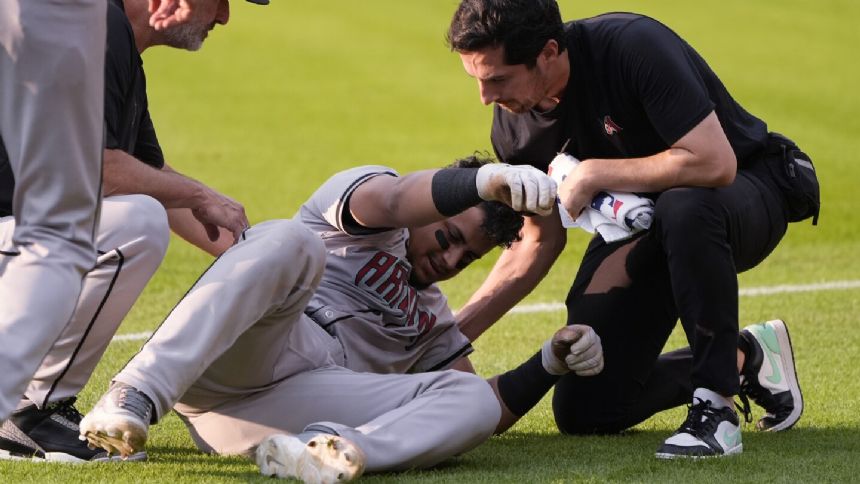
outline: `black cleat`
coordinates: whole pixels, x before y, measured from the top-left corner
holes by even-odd
[[[27,460],[53,462],[104,462],[118,459],[109,457],[107,452],[100,449],[90,449],[87,444],[79,439],[79,426],[82,416],[74,406],[75,398],[71,397],[48,405],[43,410],[33,404],[15,411],[8,420],[4,422],[0,428],[0,459],[9,460]],[[130,460],[146,460],[146,453],[141,453],[133,456]]]

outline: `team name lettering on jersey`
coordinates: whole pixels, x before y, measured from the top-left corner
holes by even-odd
[[[354,281],[357,286],[375,295],[381,299],[391,308],[404,314],[403,326],[414,326],[419,334],[419,338],[431,330],[435,325],[437,316],[428,311],[419,310],[418,303],[417,290],[409,284],[410,267],[397,257],[384,251],[378,251],[357,273]]]

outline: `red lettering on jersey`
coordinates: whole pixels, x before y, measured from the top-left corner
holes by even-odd
[[[398,263],[394,267],[386,281],[377,287],[376,292],[390,305],[392,304],[398,294],[400,294],[407,281],[409,272],[403,263]]]
[[[417,301],[417,294],[416,294],[413,301],[410,301],[410,305],[405,324],[407,326],[411,326],[417,324],[418,320],[419,313],[419,309]]]
[[[418,291],[409,284],[410,267],[393,255],[379,250],[357,273],[355,277],[355,284],[370,292],[374,292],[378,295],[393,309],[401,311],[404,316],[402,321],[405,327],[413,327],[419,337],[432,330],[435,326],[437,318],[434,314],[419,309]]]
[[[405,314],[408,312],[410,306],[417,296],[416,291],[412,286],[408,286],[406,291],[397,307],[401,311]]]
[[[368,276],[368,274],[372,274],[364,283],[370,287],[374,284],[387,272],[397,259],[397,258],[392,255],[382,251],[375,254],[371,259],[357,274],[355,280],[355,284],[359,285],[364,278]]]
[[[435,327],[435,324],[437,319],[436,315],[435,315],[431,313],[430,321],[429,322],[426,328],[425,332],[429,332],[430,331]]]
[[[435,325],[436,320],[436,316],[428,312],[420,311],[418,315],[418,321],[417,330],[419,334],[424,334],[432,329]]]

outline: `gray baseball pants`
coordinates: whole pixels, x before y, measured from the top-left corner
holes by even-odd
[[[96,266],[84,276],[81,292],[70,322],[50,349],[27,387],[23,404],[35,403],[41,408],[50,403],[76,395],[86,384],[120,324],[162,261],[169,242],[169,229],[165,210],[158,201],[144,194],[107,197],[103,202],[96,244],[98,251]],[[0,244],[10,239],[14,233],[15,223],[13,217],[0,218]]]
[[[201,277],[141,350],[114,379],[138,388],[152,398],[158,418],[174,406],[201,450],[223,454],[250,454],[264,437],[274,433],[296,433],[313,424],[322,424],[354,442],[365,452],[367,471],[385,471],[430,466],[477,446],[491,435],[500,417],[499,405],[489,385],[475,375],[454,371],[409,375],[360,374],[335,365],[331,354],[340,344],[302,313],[324,271],[325,251],[320,238],[297,220],[276,220],[257,225],[245,232],[245,239],[222,255]]]
[[[81,289],[83,275],[93,267],[96,259],[94,236],[97,224],[101,177],[106,19],[106,2],[102,0],[0,0],[0,133],[5,143],[16,185],[13,201],[13,211],[16,224],[13,235],[0,248],[0,414],[3,421],[15,406],[51,346],[69,322]]]

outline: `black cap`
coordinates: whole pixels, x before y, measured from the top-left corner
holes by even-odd
[[[269,0],[247,0],[248,2],[253,3],[260,5],[267,5],[269,4]]]

